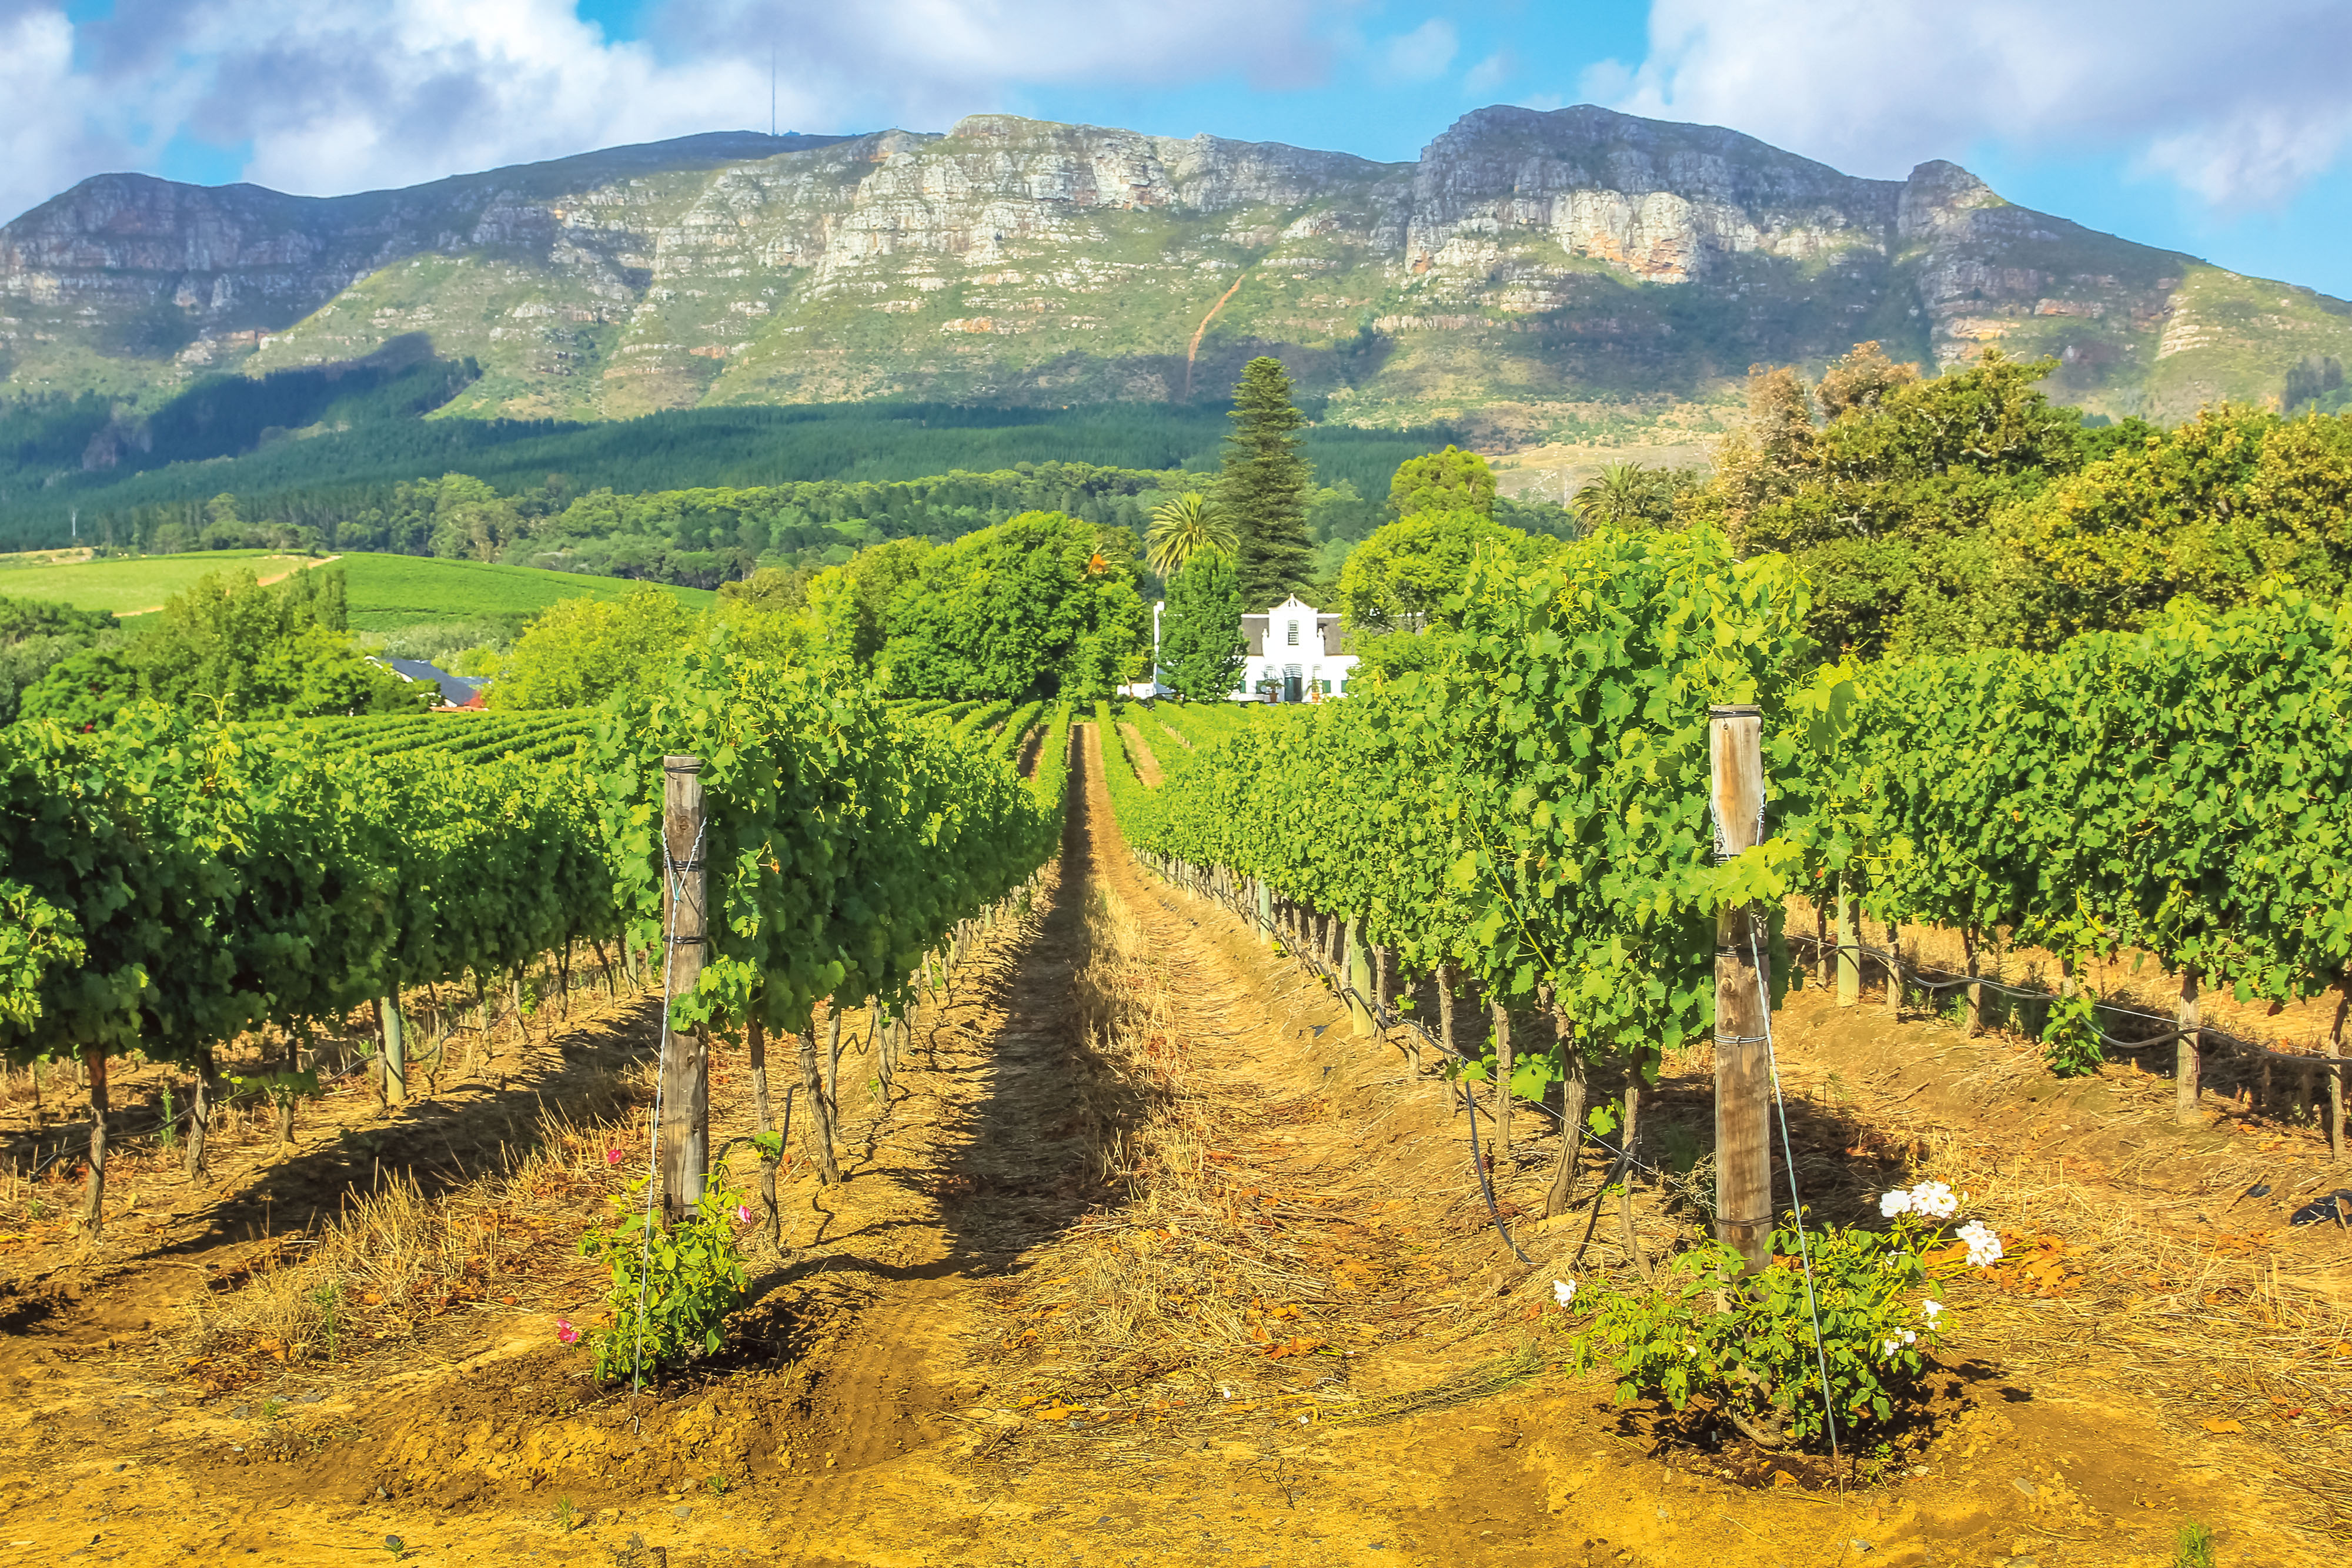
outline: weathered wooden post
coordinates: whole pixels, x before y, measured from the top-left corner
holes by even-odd
[[[87,1240],[95,1245],[103,1238],[105,1182],[110,1102],[107,1056],[102,1046],[86,1047],[82,1057],[86,1064],[91,1123],[88,1144],[88,1171],[83,1214],[84,1231]]]
[[[380,1023],[383,1092],[387,1106],[404,1105],[407,1100],[404,1030],[396,988],[377,1003]]]
[[[1494,1132],[1493,1144],[1497,1176],[1511,1155],[1510,1116],[1511,1105],[1510,1082],[1514,1069],[1509,1012],[1501,1001],[1490,1002],[1490,1014],[1494,1036],[1496,1075],[1493,1098]]]
[[[2199,1122],[2201,1061],[2201,1003],[2200,996],[2200,968],[2193,964],[2184,970],[2177,1009],[2176,1027],[2179,1033],[2176,1044],[2176,1124],[2191,1126]]]
[[[1770,1080],[1764,977],[1757,965],[1763,943],[1754,925],[1763,915],[1755,905],[1726,906],[1718,915],[1716,967],[1716,1142],[1718,1189],[1717,1237],[1742,1256],[1750,1273],[1769,1261],[1772,1201],[1769,1127]],[[1752,706],[1711,707],[1711,793],[1720,860],[1728,860],[1761,842],[1764,798],[1760,745],[1761,712]],[[1841,893],[1839,906],[1841,1002],[1844,1000],[1852,903]]]
[[[1360,921],[1351,918],[1345,923],[1344,934],[1345,948],[1343,973],[1348,989],[1348,1000],[1355,1034],[1360,1038],[1376,1033],[1377,1025],[1367,1000],[1372,987],[1369,966],[1360,933]]]
[[[667,940],[666,1008],[696,992],[705,962],[707,925],[706,876],[702,848],[705,811],[698,757],[665,757],[663,927]],[[668,1046],[660,1063],[662,1111],[657,1145],[665,1211],[674,1220],[690,1214],[701,1199],[707,1177],[709,1149],[708,1029],[700,1024],[682,1032],[673,1025],[667,1032]]]
[[[1975,931],[1972,926],[1964,926],[1962,930],[1966,971],[1972,982],[1966,988],[1967,1008],[1966,1035],[1972,1038],[1980,1034],[1983,1029],[1982,986],[1975,981],[1979,972],[1979,956]]]
[[[1834,934],[1837,947],[1835,1003],[1842,1008],[1854,1007],[1860,1002],[1861,957],[1853,897],[1846,892],[1842,877],[1835,902]]]

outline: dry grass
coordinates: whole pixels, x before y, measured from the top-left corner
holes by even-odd
[[[2174,1420],[2185,1438],[2205,1433],[2252,1442],[2311,1502],[2301,1521],[2325,1531],[2352,1528],[2352,1313],[2346,1291],[2352,1243],[2316,1230],[2264,1233],[2228,1228],[2230,1196],[2257,1183],[2264,1170],[2255,1156],[2202,1155],[2200,1170],[2213,1196],[2186,1200],[2193,1232],[2176,1230],[2110,1183],[2084,1179],[2061,1160],[2005,1156],[1983,1143],[1939,1134],[1921,1166],[1971,1194],[1970,1207],[2001,1229],[2012,1256],[1959,1298],[1964,1344],[2014,1375],[2105,1385],[2150,1401]]]
[[[1331,1359],[1311,1354],[1335,1342],[1367,1343],[1341,1320],[1368,1302],[1370,1292],[1335,1285],[1331,1247],[1294,1223],[1336,1218],[1318,1198],[1276,1194],[1224,1145],[1284,1108],[1244,1099],[1204,1072],[1181,1027],[1167,970],[1148,953],[1141,928],[1128,911],[1098,894],[1087,912],[1092,957],[1075,985],[1090,1071],[1077,1089],[1091,1158],[1102,1177],[1125,1184],[1129,1199],[1115,1213],[1090,1218],[1027,1260],[1022,1285],[1006,1298],[998,1346],[1037,1355],[1036,1381],[1060,1401],[1109,1401],[1136,1411],[1208,1404],[1240,1411],[1269,1399],[1316,1394],[1341,1382]]]
[[[194,1351],[200,1357],[253,1349],[287,1362],[329,1363],[350,1358],[384,1341],[414,1339],[435,1319],[473,1303],[515,1304],[553,1275],[565,1275],[581,1223],[603,1216],[604,1197],[624,1188],[643,1134],[625,1120],[579,1124],[559,1110],[545,1110],[523,1148],[507,1147],[493,1169],[445,1195],[430,1197],[413,1180],[398,1179],[349,1204],[334,1222],[309,1234],[284,1238],[248,1263],[248,1281],[217,1303],[200,1306]],[[615,1149],[627,1152],[616,1165],[608,1156]]]

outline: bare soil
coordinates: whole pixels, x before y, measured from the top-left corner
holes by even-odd
[[[202,1185],[151,1157],[121,1180],[104,1246],[87,1253],[15,1197],[0,1308],[0,1542],[8,1561],[874,1564],[1229,1562],[1239,1564],[2166,1563],[2184,1520],[2210,1526],[2228,1565],[2339,1561],[2352,1332],[2344,1316],[2347,1236],[2233,1194],[2263,1174],[2280,1200],[2327,1184],[2311,1135],[2220,1109],[2210,1128],[2171,1129],[2168,1087],[2124,1071],[2062,1083],[2015,1042],[1800,992],[1777,1021],[1806,1200],[1836,1214],[1916,1169],[1964,1184],[2014,1242],[2013,1263],[1957,1292],[1950,1359],[1907,1442],[1857,1478],[1714,1443],[1569,1372],[1550,1282],[1570,1271],[1589,1211],[1538,1221],[1558,1142],[1528,1108],[1495,1174],[1499,1213],[1533,1268],[1507,1250],[1475,1181],[1458,1092],[1401,1043],[1355,1038],[1336,998],[1224,910],[1139,872],[1116,836],[1091,725],[1077,735],[1068,839],[1034,907],[999,923],[921,1015],[892,1092],[861,1054],[842,1064],[844,1186],[820,1186],[802,1144],[782,1185],[783,1250],[753,1249],[757,1297],[719,1362],[639,1395],[597,1387],[556,1321],[594,1322],[603,1282],[571,1244],[642,1158],[641,1097],[653,1006],[632,996],[577,1011],[510,1074],[383,1117],[357,1095],[308,1113],[296,1147],[233,1139]],[[340,1214],[410,1179],[417,1218],[384,1231],[386,1253],[415,1247],[404,1295],[352,1269],[330,1343],[304,1294]],[[1643,1145],[1670,1176],[1704,1125],[1710,1066],[1702,1049],[1669,1064]],[[740,1053],[720,1051],[712,1091],[714,1143],[751,1121]],[[1654,1252],[1686,1224],[1672,1181],[1642,1185],[1636,1231]],[[1575,1272],[1622,1270],[1623,1239],[1607,1215]]]

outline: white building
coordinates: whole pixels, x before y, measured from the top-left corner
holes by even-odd
[[[1243,616],[1246,656],[1238,688],[1231,695],[1233,700],[1309,701],[1345,695],[1347,678],[1359,659],[1346,651],[1339,616],[1322,613],[1293,595],[1265,612]]]

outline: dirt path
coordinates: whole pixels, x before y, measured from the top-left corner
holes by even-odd
[[[598,1283],[565,1249],[609,1189],[596,1127],[501,1189],[537,1256],[415,1341],[314,1366],[272,1365],[224,1391],[185,1364],[195,1343],[164,1322],[150,1355],[112,1354],[106,1313],[184,1314],[190,1285],[155,1295],[166,1259],[87,1280],[68,1311],[0,1320],[12,1341],[0,1444],[0,1561],[350,1563],[398,1550],[404,1562],[611,1565],[1076,1563],[1573,1564],[2139,1563],[2162,1568],[2181,1519],[2214,1526],[2227,1563],[2320,1562],[2233,1447],[2190,1448],[2130,1392],[2025,1383],[1991,1365],[1969,1373],[1966,1414],[1906,1474],[1849,1497],[1740,1484],[1703,1455],[1660,1459],[1598,1384],[1565,1375],[1543,1305],[1578,1237],[1520,1221],[1532,1270],[1511,1259],[1478,1199],[1450,1088],[1393,1045],[1353,1039],[1335,998],[1223,910],[1140,873],[1116,837],[1094,726],[1076,731],[1068,836],[1034,907],[1000,924],[921,1015],[891,1093],[857,1053],[842,1064],[844,1186],[819,1187],[801,1157],[782,1190],[786,1254],[761,1253],[740,1347],[709,1375],[633,1400],[592,1386],[580,1353],[553,1343],[554,1316],[591,1317]],[[1553,1148],[1523,1116],[1519,1160],[1496,1173],[1507,1215],[1538,1206]],[[713,1079],[713,1130],[742,1125],[748,1085],[727,1054]],[[195,1300],[258,1288],[219,1278]]]
[[[1120,733],[1127,746],[1129,758],[1139,779],[1147,789],[1158,789],[1162,782],[1161,768],[1150,743],[1136,725],[1130,722],[1120,722]]]

